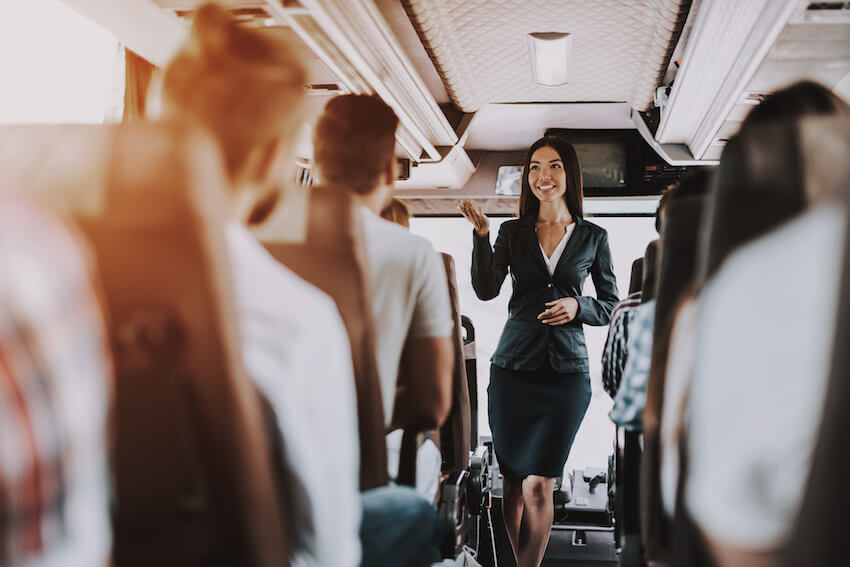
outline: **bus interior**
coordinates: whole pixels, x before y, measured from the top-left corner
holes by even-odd
[[[305,109],[295,140],[292,188],[253,234],[277,260],[335,299],[352,343],[369,350],[370,314],[346,289],[363,293],[357,223],[350,223],[349,198],[313,189],[322,184],[313,168],[312,131],[329,100],[344,94],[375,94],[397,114],[395,196],[408,206],[411,232],[425,238],[446,258],[455,322],[455,364],[451,412],[437,432],[444,464],[434,503],[441,523],[440,565],[515,565],[501,510],[502,482],[488,419],[489,366],[507,316],[510,284],[492,301],[479,301],[472,284],[472,228],[457,209],[461,200],[473,201],[490,219],[490,235],[516,216],[526,149],[541,136],[562,136],[574,146],[581,164],[585,217],[607,231],[621,301],[629,298],[632,264],[656,238],[662,245],[655,290],[656,314],[678,312],[688,286],[670,283],[677,243],[685,252],[694,286],[702,255],[718,237],[718,210],[737,222],[762,226],[757,218],[785,203],[784,183],[817,195],[796,209],[801,220],[820,204],[847,217],[850,118],[792,120],[767,132],[741,130],[747,115],[771,94],[803,80],[818,84],[846,103],[850,99],[850,3],[800,0],[523,0],[217,0],[241,25],[286,39],[307,71]],[[162,71],[186,39],[200,0],[0,0],[0,191],[58,212],[89,247],[101,279],[94,284],[106,313],[108,342],[114,367],[109,461],[112,522],[110,565],[290,565],[287,529],[300,521],[273,485],[276,458],[260,422],[261,409],[248,390],[234,343],[238,338],[223,238],[212,221],[221,205],[198,187],[224,184],[216,153],[181,129],[149,129]],[[850,498],[846,488],[847,388],[848,257],[845,227],[829,245],[839,259],[826,289],[809,273],[776,310],[798,316],[798,298],[830,289],[830,315],[820,318],[824,367],[811,369],[824,394],[801,465],[792,453],[775,458],[796,472],[796,498],[780,551],[739,555],[709,538],[686,510],[664,518],[658,493],[661,406],[643,431],[611,422],[614,398],[603,385],[602,358],[609,341],[609,327],[585,327],[592,390],[591,401],[554,494],[554,519],[542,566],[739,565],[836,565],[848,561],[841,544]],[[420,431],[404,431],[395,471],[369,469],[364,442],[365,413],[379,404],[364,395],[371,354],[355,357],[361,449],[361,485],[416,484],[416,448],[427,437]],[[657,215],[664,190],[702,172],[709,176],[715,217],[673,203],[660,233]],[[727,342],[745,351],[757,334],[776,330],[732,321],[725,328]],[[757,420],[768,410],[756,408],[740,435],[769,445],[791,425],[769,431]],[[782,283],[768,282],[737,299],[747,306],[778,297]],[[697,437],[688,436],[680,472],[697,481]],[[647,402],[668,395],[655,367],[673,362],[653,360]],[[0,565],[68,565],[62,562],[16,562],[0,542]],[[718,409],[718,420],[760,405],[758,400]],[[771,408],[791,421],[806,418],[790,399],[786,408]],[[3,510],[5,465],[0,464],[0,533],[8,528]],[[777,340],[772,358],[807,348]],[[769,469],[742,484],[774,483]],[[0,432],[0,460],[16,441]],[[695,385],[682,403],[685,416],[699,390]],[[734,374],[733,362],[705,366]],[[759,396],[753,386],[727,396]],[[717,494],[732,516],[737,505]],[[330,261],[339,269],[331,275],[320,266]],[[321,214],[337,219],[332,231],[322,219]],[[334,416],[315,416],[327,428]],[[596,294],[589,278],[583,295]],[[799,258],[788,257],[789,273]]]

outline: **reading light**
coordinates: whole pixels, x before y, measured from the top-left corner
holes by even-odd
[[[538,83],[545,86],[558,86],[566,83],[568,76],[567,62],[572,49],[572,36],[568,33],[545,32],[547,33],[532,33],[528,35],[529,49],[534,79]]]

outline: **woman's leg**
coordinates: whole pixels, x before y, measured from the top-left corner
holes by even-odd
[[[520,528],[522,520],[524,504],[523,493],[523,478],[511,474],[503,471],[503,488],[502,509],[504,522],[515,557],[517,557],[519,552],[519,546]]]
[[[548,542],[553,520],[553,492],[555,479],[532,475],[525,478],[522,483],[522,490],[524,510],[517,553],[517,567],[538,567],[543,557]]]

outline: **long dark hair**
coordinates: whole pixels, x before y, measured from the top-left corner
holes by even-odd
[[[538,199],[532,192],[528,180],[531,159],[535,151],[542,147],[551,147],[558,153],[563,163],[566,179],[566,190],[563,198],[572,217],[583,217],[583,187],[581,170],[576,152],[573,146],[563,138],[555,136],[546,136],[533,143],[529,149],[524,163],[519,204],[519,217],[536,220],[539,212],[540,203]]]

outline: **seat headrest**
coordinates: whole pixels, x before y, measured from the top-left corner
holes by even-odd
[[[354,247],[362,222],[352,194],[347,188],[336,186],[319,186],[313,188],[310,193],[307,215],[307,240],[311,246],[322,248]]]
[[[833,197],[847,184],[847,172],[843,165],[850,150],[850,124],[847,119],[836,117],[814,117],[797,121],[779,122],[745,128],[728,143],[721,159],[714,191],[710,200],[705,244],[703,248],[701,274],[703,279],[710,277],[732,251],[799,214],[810,204]],[[840,170],[844,172],[841,180],[834,175]]]
[[[643,274],[644,258],[642,257],[634,260],[631,267],[631,272],[630,276],[629,289],[628,291],[629,295],[641,291],[643,280]]]
[[[641,303],[645,303],[656,298],[656,291],[660,246],[660,240],[657,239],[650,242],[647,246],[645,250],[643,266],[643,276],[641,288]]]
[[[35,198],[46,202],[52,207],[82,219],[99,216],[108,207],[111,220],[126,226],[157,223],[168,225],[200,208],[201,215],[223,215],[225,193],[223,172],[218,160],[218,151],[207,137],[190,128],[176,124],[134,123],[114,126],[88,125],[55,126],[48,125],[7,126],[0,129],[0,168],[4,173],[4,184],[9,190],[19,187]],[[181,199],[175,195],[195,191]],[[109,190],[120,186],[120,191]]]
[[[706,198],[703,194],[674,199],[667,205],[663,227],[660,263],[658,268],[656,294],[657,305],[656,310],[656,322],[663,324],[668,316],[678,303],[681,295],[695,280],[697,273],[697,249],[700,236],[700,227],[703,216]]]

